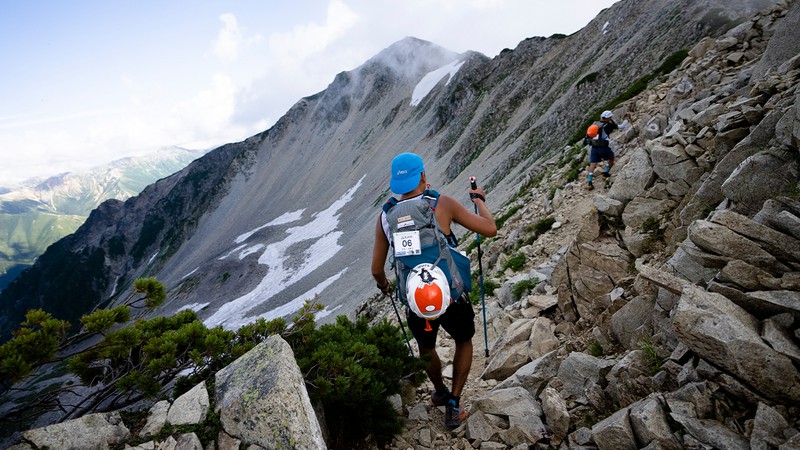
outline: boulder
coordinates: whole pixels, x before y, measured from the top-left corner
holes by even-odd
[[[637,445],[636,440],[629,418],[629,408],[623,408],[605,419],[592,426],[592,432],[593,438],[599,450],[637,450]]]
[[[800,348],[794,341],[788,330],[782,326],[777,321],[770,319],[763,321],[762,336],[767,343],[776,351],[792,359],[795,363],[800,364]]]
[[[642,446],[650,445],[652,443],[658,444],[659,448],[672,450],[673,449],[677,450],[682,448],[680,443],[673,434],[668,422],[666,414],[660,402],[655,398],[646,398],[630,406],[629,411],[629,419],[638,443]]]
[[[280,336],[273,335],[244,355],[216,374],[216,402],[222,425],[226,433],[248,445],[255,444],[265,448],[326,448],[319,423],[310,402],[303,378],[290,347]]]
[[[139,437],[144,438],[148,438],[154,436],[162,429],[166,422],[170,404],[167,400],[162,400],[153,405],[150,409],[146,423],[139,433]]]
[[[700,442],[715,448],[730,450],[749,450],[749,442],[742,436],[736,433],[718,422],[713,420],[692,418],[683,416],[679,414],[672,413],[671,415],[675,421],[681,424],[686,430],[689,433]]]
[[[699,179],[703,172],[686,152],[682,146],[666,146],[657,144],[653,144],[650,153],[650,158],[652,162],[654,172],[662,179],[670,181],[684,181],[690,185]]]
[[[737,167],[747,158],[761,151],[769,145],[769,141],[773,138],[775,125],[780,118],[780,113],[773,110],[765,116],[747,137],[727,136],[732,141],[738,137],[730,150],[718,151],[715,155],[717,162],[709,175],[689,200],[681,212],[681,224],[687,226],[694,220],[703,216],[708,207],[712,207],[719,204],[724,198],[721,187]],[[718,135],[715,139],[720,141],[720,146],[727,147],[722,143],[727,137]],[[736,133],[741,129],[737,129],[726,133]],[[705,145],[706,150],[713,150]],[[746,134],[747,129],[743,129]]]
[[[767,251],[785,260],[792,260],[800,262],[800,240],[752,220],[745,216],[729,210],[723,210],[714,214],[711,219],[711,222],[722,225],[737,233],[754,241]]]
[[[116,446],[120,446],[130,438],[130,432],[123,422],[118,412],[87,414],[80,418],[21,432],[23,437],[37,448],[64,449],[64,450],[105,449]]]
[[[777,447],[785,441],[784,430],[789,429],[789,424],[783,416],[771,407],[759,401],[753,423],[753,429],[750,438],[750,450],[766,450]]]
[[[631,350],[639,347],[639,339],[644,335],[651,335],[653,315],[654,317],[655,297],[646,295],[635,296],[611,316],[611,332],[614,338],[618,340],[625,348]]]
[[[596,209],[601,213],[614,217],[618,217],[622,213],[624,204],[621,201],[613,199],[604,195],[599,194],[595,196],[593,202]]]
[[[204,421],[208,412],[210,404],[209,394],[203,381],[193,388],[176,399],[170,407],[166,420],[173,425],[179,425],[196,424]]]
[[[622,215],[623,222],[625,226],[637,230],[641,230],[643,223],[649,219],[659,219],[665,213],[673,209],[676,205],[675,201],[668,199],[656,199],[644,197],[636,197],[627,204]]]
[[[557,390],[547,386],[539,396],[543,410],[546,422],[553,434],[553,443],[557,444],[563,440],[566,436],[569,428],[570,418],[566,403]]]
[[[780,289],[781,285],[780,279],[773,276],[757,267],[739,260],[730,260],[718,274],[718,279],[723,282],[734,283],[748,290],[776,289]]]
[[[466,423],[466,432],[465,436],[471,441],[478,440],[482,442],[489,441],[497,438],[501,429],[488,422],[483,414],[479,413],[473,413],[468,416]]]
[[[511,416],[524,417],[541,416],[543,412],[539,403],[529,391],[521,387],[514,387],[506,389],[499,389],[495,388],[484,396],[478,397],[473,399],[473,409],[483,413],[511,417]]]
[[[789,358],[773,350],[762,340],[759,331],[761,326],[754,317],[722,295],[706,292],[696,287],[690,286],[685,289],[674,313],[673,324],[675,331],[684,343],[697,355],[725,369],[748,383],[765,395],[777,401],[800,401],[800,376]]]
[[[501,383],[497,385],[496,389],[503,389],[517,386],[521,386],[531,392],[538,392],[542,386],[557,375],[559,364],[556,351],[552,351],[539,357],[519,368],[512,376],[507,378]]]
[[[580,403],[586,403],[586,389],[599,382],[602,375],[604,377],[615,363],[615,361],[597,358],[587,354],[578,352],[572,352],[561,363],[558,370],[558,379],[562,382],[561,395],[567,400],[573,399]]]
[[[655,175],[649,155],[645,149],[637,148],[629,160],[619,171],[616,175],[614,182],[608,193],[609,198],[625,203],[642,193],[652,185],[655,180]]]

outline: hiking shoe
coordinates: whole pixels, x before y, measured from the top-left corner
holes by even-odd
[[[450,398],[450,393],[449,389],[445,389],[441,394],[437,391],[434,391],[431,395],[431,401],[434,407],[444,406]]]
[[[454,429],[459,427],[468,416],[468,411],[462,406],[455,406],[454,402],[452,401],[447,403],[446,407],[445,416],[445,425],[450,429]]]
[[[586,188],[586,189],[590,191],[594,189],[594,188],[593,184],[588,184]]]
[[[606,178],[610,177],[610,173],[608,172],[602,172],[602,176]]]

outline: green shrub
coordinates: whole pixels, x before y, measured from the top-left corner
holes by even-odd
[[[522,253],[519,252],[514,255],[508,258],[503,267],[505,269],[509,268],[516,272],[517,271],[523,268],[526,261],[526,256]]]
[[[407,380],[415,386],[423,382],[424,362],[410,355],[400,330],[386,320],[371,328],[363,317],[351,322],[346,316],[339,316],[335,324],[327,324],[306,336],[293,347],[297,361],[306,380],[312,402],[322,404],[331,438],[331,447],[342,449],[359,448],[369,435],[381,446],[386,445],[402,428],[402,422],[388,401],[388,397],[401,391],[401,380]]]
[[[535,224],[533,230],[536,233],[540,235],[545,233],[550,230],[551,230],[552,226],[556,221],[554,217],[549,217],[542,219]]]
[[[481,304],[480,281],[477,274],[473,272],[473,287],[469,295],[470,300],[473,305]],[[484,279],[484,292],[485,296],[493,296],[495,291],[499,287],[497,283],[490,279]]]
[[[538,279],[527,279],[516,283],[512,289],[512,295],[514,299],[520,299],[538,284]]]
[[[495,222],[497,229],[500,229],[506,221],[518,211],[522,208],[521,203],[510,208],[507,212],[495,219]]]
[[[660,356],[655,346],[649,337],[644,336],[640,339],[639,346],[644,354],[649,370],[649,375],[652,376],[656,374],[660,371],[664,361],[664,358]]]
[[[596,357],[600,357],[604,354],[602,346],[599,342],[598,342],[594,340],[589,343],[589,344],[587,348],[587,352],[592,356]]]

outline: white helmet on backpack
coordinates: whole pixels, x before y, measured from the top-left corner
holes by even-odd
[[[412,312],[423,319],[436,319],[444,313],[451,302],[450,289],[445,273],[438,267],[427,263],[423,263],[416,266],[410,271],[406,283],[408,304]]]

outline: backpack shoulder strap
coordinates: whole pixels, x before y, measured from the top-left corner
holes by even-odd
[[[393,197],[390,197],[384,204],[381,209],[385,212],[383,213],[388,213],[393,207],[397,205],[398,201],[398,200]]]
[[[440,195],[437,191],[430,189],[423,191],[422,198],[426,200],[431,208],[431,209],[435,211]]]

